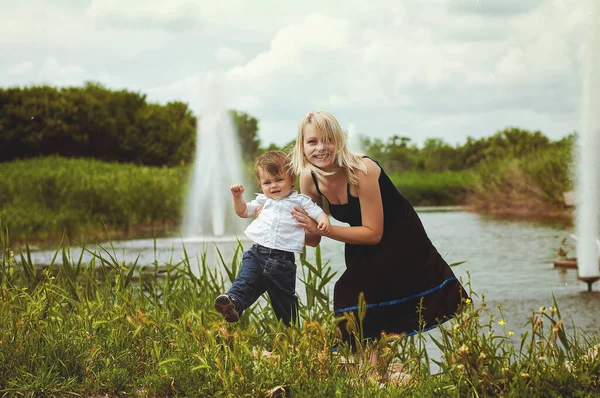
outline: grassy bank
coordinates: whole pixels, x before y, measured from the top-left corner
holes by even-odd
[[[11,235],[15,240],[33,240],[59,239],[65,231],[72,239],[103,232],[104,227],[125,233],[129,230],[159,229],[177,225],[180,221],[189,168],[171,168],[142,167],[128,164],[109,163],[87,159],[72,159],[57,157],[47,157],[0,163],[3,181],[0,185],[0,220],[9,227]]]
[[[474,188],[469,195],[468,202],[476,211],[503,216],[555,218],[571,219],[573,210],[565,208],[564,203],[563,193],[573,189],[572,166],[572,155],[570,147],[556,147],[539,151],[519,159],[506,158],[483,164],[478,169]]]
[[[0,163],[3,181],[0,185],[0,221],[7,225],[14,242],[58,242],[65,232],[69,238],[84,241],[90,237],[103,237],[106,228],[114,238],[145,237],[177,231],[182,217],[190,169],[186,167],[162,168],[137,166],[129,164],[109,163],[86,159],[70,159],[58,157],[48,157]],[[479,212],[505,216],[571,219],[571,211],[562,205],[562,193],[573,188],[570,173],[570,150],[554,148],[519,159],[503,159],[481,165],[477,171],[447,172],[413,172],[391,173],[390,177],[403,195],[415,206],[448,205],[469,205]]]
[[[600,358],[598,338],[566,334],[558,308],[541,309],[532,316],[528,332],[524,333],[520,349],[514,346],[501,311],[489,311],[481,299],[478,304],[467,302],[465,312],[454,320],[441,326],[441,336],[436,342],[441,351],[438,374],[432,374],[423,336],[382,341],[370,347],[384,360],[379,366],[359,365],[361,358],[338,341],[328,292],[323,287],[334,274],[317,254],[315,264],[304,263],[304,281],[297,289],[305,289],[307,299],[302,303],[300,327],[286,328],[276,323],[270,309],[258,304],[245,313],[238,324],[226,324],[213,308],[211,300],[230,283],[220,275],[235,275],[240,259],[240,252],[220,264],[202,264],[199,274],[193,273],[189,258],[177,263],[142,265],[121,262],[108,248],[93,248],[94,259],[88,263],[70,257],[67,247],[57,250],[57,259],[50,268],[42,269],[28,259],[27,253],[4,252],[0,268],[0,394],[26,396],[79,396],[192,397],[261,397],[276,386],[287,386],[293,397],[340,396],[391,397],[416,396],[588,396],[600,393]],[[404,383],[398,385],[379,377],[387,368],[402,368]],[[350,323],[352,329],[360,331],[360,319]]]
[[[474,186],[475,182],[475,178],[474,173],[470,171],[448,172],[412,172],[391,173],[390,177],[394,184],[405,197],[415,206],[436,206],[461,205],[466,203],[468,194]]]
[[[3,181],[0,185],[0,220],[7,225],[15,242],[59,242],[64,232],[72,239],[83,241],[88,237],[102,237],[108,229],[113,237],[128,237],[151,236],[154,231],[177,231],[182,215],[188,182],[189,167],[164,168],[135,166],[130,164],[109,163],[88,159],[72,159],[57,157],[47,157],[0,163]],[[452,205],[464,203],[465,196],[474,181],[470,172],[433,173],[409,172],[398,174],[391,174],[391,178],[405,196],[415,205]],[[245,173],[252,174],[248,168]]]

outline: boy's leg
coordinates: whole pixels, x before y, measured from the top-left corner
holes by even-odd
[[[228,321],[234,321],[235,316],[230,315],[228,320],[228,314],[231,314],[231,307],[224,296],[226,296],[232,302],[238,319],[244,310],[254,303],[265,290],[262,267],[260,263],[262,257],[252,248],[243,253],[242,259],[242,264],[240,270],[231,287],[225,295],[220,295],[215,301],[215,307],[224,315]]]
[[[265,278],[266,289],[269,295],[276,317],[281,320],[287,326],[296,321],[297,317],[298,299],[295,293],[296,275],[296,264],[288,256],[276,258],[269,258],[265,266]]]

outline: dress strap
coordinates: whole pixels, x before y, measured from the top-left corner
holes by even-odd
[[[323,194],[320,190],[316,176],[314,172],[311,172],[311,176],[315,185],[317,191],[319,195],[320,195],[326,199],[329,203],[329,200]]]
[[[351,184],[347,183],[347,195],[349,199],[351,195],[350,192],[350,185]],[[363,155],[362,158],[365,159],[363,158],[368,158],[372,160],[369,156],[365,155]],[[318,186],[317,189],[318,191]]]

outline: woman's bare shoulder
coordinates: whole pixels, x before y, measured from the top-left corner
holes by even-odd
[[[313,183],[312,182],[312,176],[310,171],[305,171],[301,173],[299,177],[300,183],[301,184],[305,184],[309,182]]]
[[[358,173],[359,180],[364,178],[377,180],[378,179],[381,172],[381,168],[380,167],[375,161],[368,157],[364,157],[361,159],[367,170],[366,176],[364,173]]]
[[[301,193],[310,197],[313,198],[317,196],[320,196],[317,191],[316,187],[311,174],[309,171],[306,171],[301,174],[299,178],[299,182],[300,188]]]

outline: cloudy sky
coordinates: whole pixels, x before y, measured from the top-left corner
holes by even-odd
[[[267,0],[0,0],[0,87],[48,84],[55,86],[76,85],[95,80],[112,89],[126,89],[146,93],[149,101],[163,103],[174,100],[187,102],[198,115],[216,95],[208,89],[218,82],[225,92],[226,106],[247,112],[259,119],[261,142],[283,144],[295,138],[297,119],[312,109],[327,109],[334,113],[345,128],[353,124],[359,134],[384,140],[396,134],[410,137],[416,143],[433,136],[452,144],[462,144],[467,136],[482,137],[511,125],[541,131],[554,140],[580,128],[579,106],[588,27],[594,13],[592,0],[349,0],[334,1],[320,0],[285,1]]]

